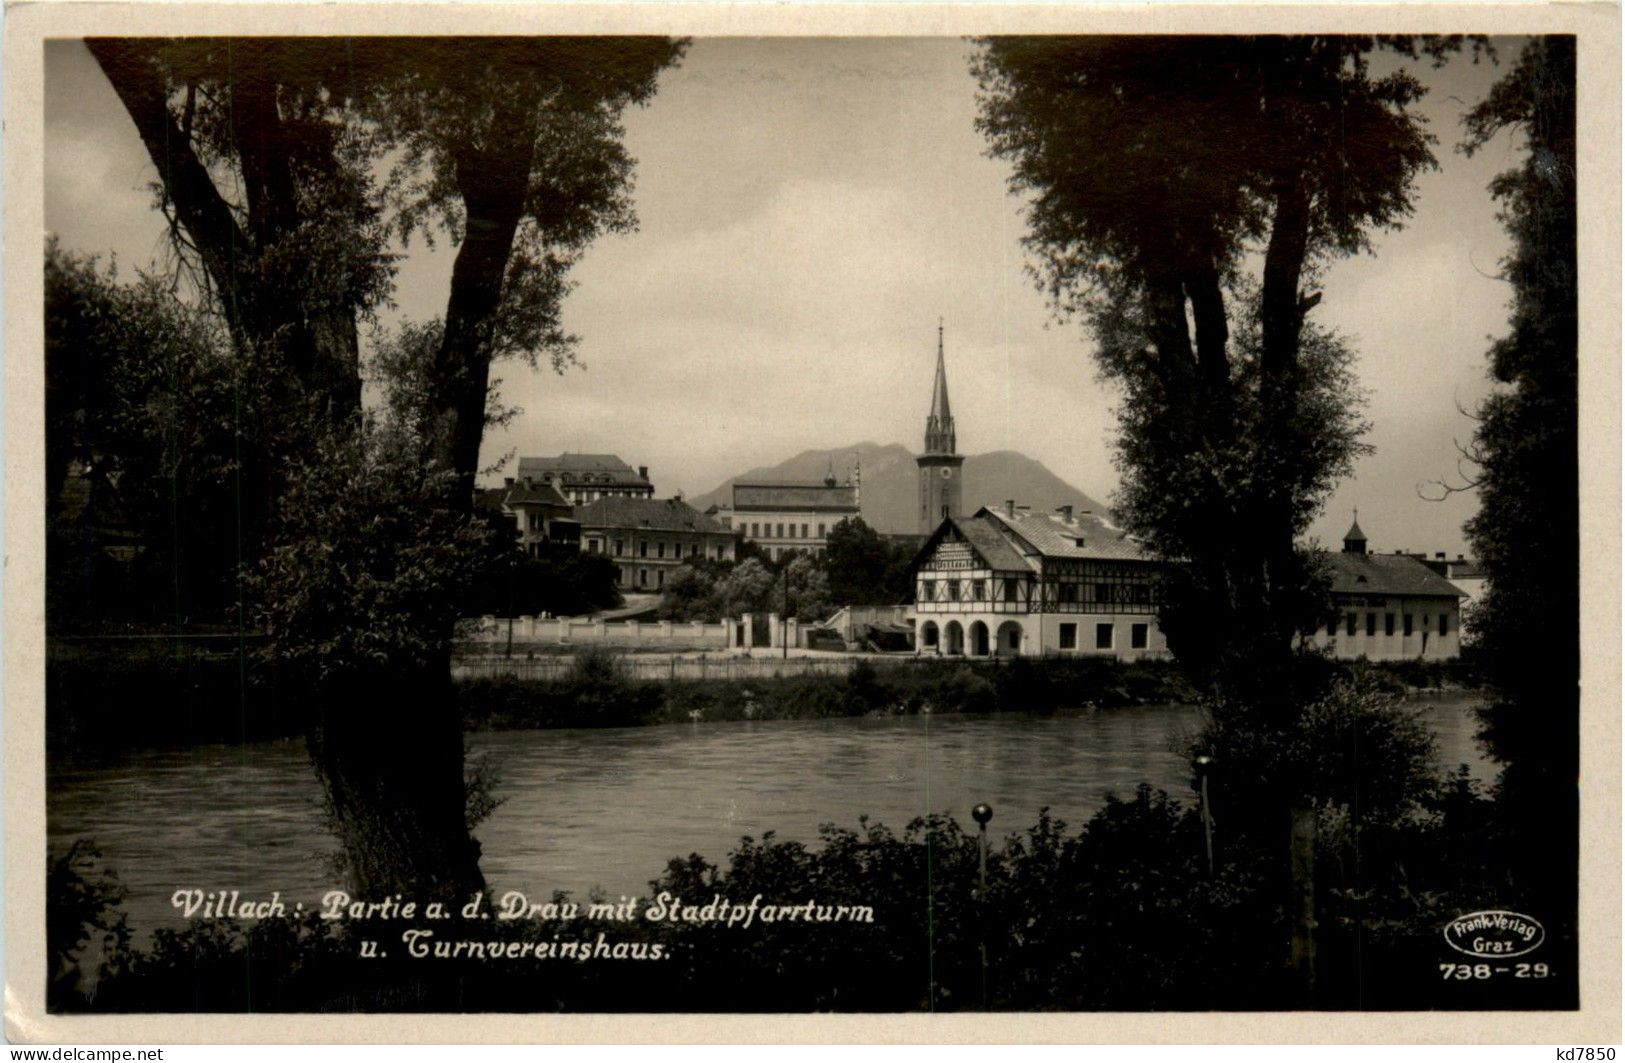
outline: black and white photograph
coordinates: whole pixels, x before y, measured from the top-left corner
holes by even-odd
[[[1031,33],[1006,18],[752,33],[649,17],[579,33],[528,17],[502,33],[399,18],[362,33],[284,18],[239,34],[153,16],[126,33],[45,33],[37,43],[39,213],[6,278],[34,325],[7,328],[10,417],[9,520],[38,546],[7,592],[38,603],[27,683],[7,683],[8,791],[27,777],[33,832],[8,831],[8,893],[26,888],[42,914],[8,937],[36,960],[7,983],[51,1022],[162,1015],[959,1015],[1541,1013],[1618,1037],[1618,167],[1585,168],[1593,134],[1618,152],[1618,70],[1588,93],[1581,69],[1619,21],[1614,7],[1577,27],[1529,17],[1510,33],[1463,16],[1317,31],[1312,24],[1044,21]],[[1605,892],[1581,894],[1588,855]]]

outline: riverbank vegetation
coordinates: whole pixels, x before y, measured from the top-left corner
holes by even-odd
[[[634,679],[611,651],[579,651],[568,672],[558,679],[480,678],[456,682],[449,688],[465,730],[568,727],[620,727],[677,723],[804,719],[851,716],[1013,712],[1038,713],[1194,702],[1197,694],[1173,661],[1118,662],[1110,659],[1047,658],[981,662],[932,658],[860,660],[846,674],[810,674],[748,679]],[[51,749],[110,748],[197,742],[242,742],[293,736],[307,723],[297,684],[259,657],[255,646],[227,638],[179,643],[166,640],[56,641],[47,664],[46,734]],[[1463,662],[1326,662],[1328,676],[1362,677],[1377,688],[1396,695],[1469,689],[1477,683],[1474,667]]]

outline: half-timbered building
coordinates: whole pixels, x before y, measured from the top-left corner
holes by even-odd
[[[1166,641],[1157,624],[1160,564],[1138,542],[1097,515],[1062,507],[1051,513],[1035,513],[1008,501],[1003,508],[982,508],[973,517],[944,519],[925,543],[914,563],[915,601],[910,614],[920,652],[979,657],[993,656],[1092,655],[1131,658],[1167,655]]]

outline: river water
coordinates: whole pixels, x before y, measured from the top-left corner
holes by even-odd
[[[477,831],[484,852],[482,866],[493,890],[520,889],[535,900],[562,889],[581,895],[596,886],[612,897],[642,893],[670,858],[696,852],[720,864],[742,836],[774,831],[779,838],[814,842],[823,823],[857,829],[860,814],[900,831],[912,819],[928,812],[951,813],[967,828],[972,805],[987,801],[996,811],[990,830],[995,838],[1030,827],[1045,805],[1072,828],[1082,825],[1111,791],[1128,797],[1141,780],[1189,800],[1188,771],[1175,750],[1176,736],[1198,726],[1197,712],[1188,706],[1163,706],[1044,717],[966,715],[698,724],[621,729],[484,732],[468,736],[469,756],[487,758],[503,803]],[[79,838],[92,838],[129,892],[125,907],[138,934],[184,924],[169,900],[176,889],[241,890],[245,900],[279,890],[285,903],[313,906],[336,881],[329,867],[335,844],[323,826],[318,785],[299,740],[122,752],[112,757],[60,757],[48,767],[47,830],[53,855]],[[1481,781],[1494,775],[1474,744],[1474,698],[1452,697],[1416,701],[1438,735],[1441,767],[1467,763]]]

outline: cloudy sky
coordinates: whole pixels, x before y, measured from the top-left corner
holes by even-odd
[[[1114,491],[1112,390],[1097,380],[1088,337],[1076,323],[1057,321],[1024,271],[1022,204],[1006,192],[1007,165],[984,156],[962,39],[698,39],[649,105],[627,115],[627,144],[637,160],[638,232],[599,240],[578,267],[565,316],[585,366],[562,374],[503,364],[504,398],[525,412],[486,444],[486,458],[571,451],[611,452],[648,467],[660,493],[707,491],[728,476],[811,449],[871,441],[921,447],[940,315],[961,452],[1018,449],[1097,498]],[[1344,333],[1357,349],[1375,450],[1341,487],[1311,532],[1329,543],[1340,539],[1355,506],[1375,549],[1465,550],[1461,526],[1477,504],[1471,493],[1429,503],[1417,486],[1455,471],[1455,440],[1468,440],[1473,423],[1461,414],[1486,394],[1485,346],[1505,328],[1507,286],[1495,277],[1508,245],[1485,187],[1494,173],[1517,163],[1517,146],[1503,138],[1470,160],[1455,152],[1461,114],[1484,94],[1498,70],[1461,59],[1442,70],[1416,69],[1433,90],[1421,108],[1439,139],[1439,169],[1420,178],[1415,216],[1402,232],[1379,235],[1374,254],[1332,266],[1315,319]],[[76,41],[46,46],[46,225],[72,250],[115,255],[125,272],[161,261],[164,239],[149,187],[156,173],[96,64]],[[397,315],[422,320],[443,313],[451,254],[410,247],[395,292]],[[1499,42],[1503,63],[1516,55],[1517,42]]]

